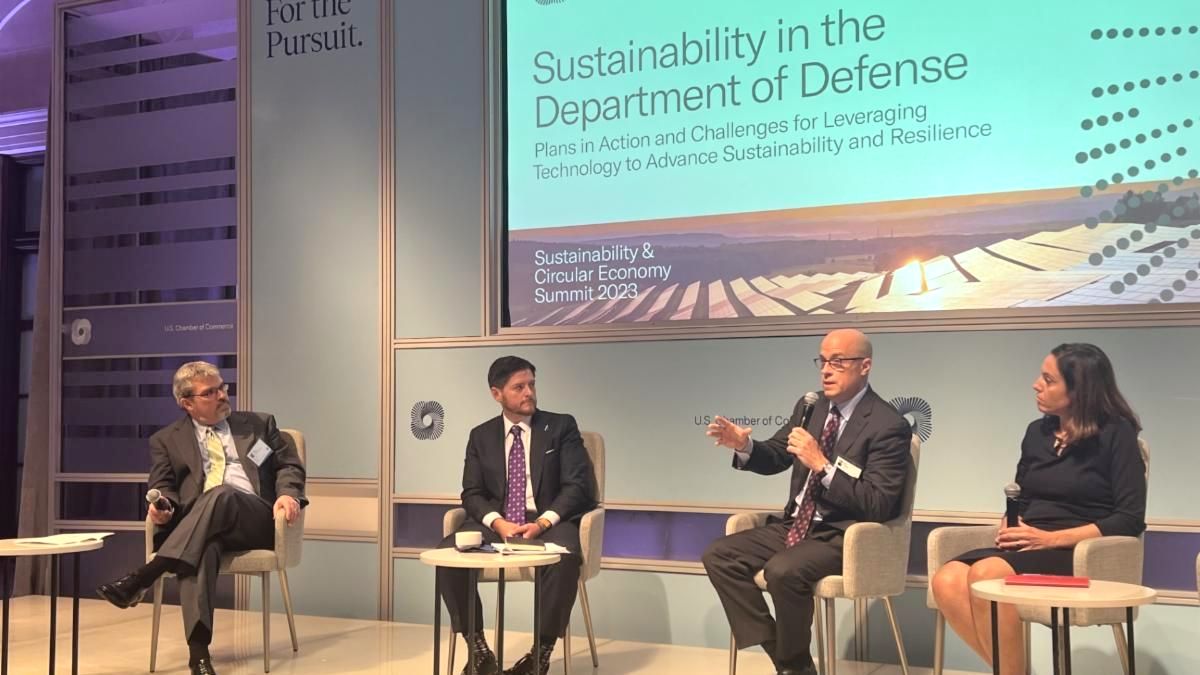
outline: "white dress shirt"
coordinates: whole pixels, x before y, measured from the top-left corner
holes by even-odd
[[[202,424],[193,419],[193,423],[200,450],[203,471],[206,477],[209,472],[210,461],[207,451],[206,440],[209,428],[215,432],[223,447],[225,454],[225,468],[222,483],[248,494],[257,495],[243,468],[227,421],[223,421],[211,427]]]
[[[865,386],[844,405],[837,405],[841,417],[834,441],[835,446],[857,406],[869,388]],[[747,444],[740,450],[734,450],[738,468],[744,467],[749,460],[753,445],[753,439],[748,439]],[[821,480],[822,485],[828,490],[837,471],[836,467],[831,461]],[[794,517],[797,514],[808,485],[807,479],[794,500],[796,507],[790,515]],[[814,509],[813,522],[819,521],[823,519],[819,511]],[[820,438],[815,439],[820,443]]]
[[[522,417],[516,422],[511,421],[506,415],[502,415],[505,438],[505,466],[507,467],[514,439],[511,430],[514,426],[519,426],[522,430],[521,436],[523,445],[525,449],[525,506],[526,512],[535,512],[537,508],[535,502],[531,477],[531,454],[533,431],[530,424],[530,417]],[[485,515],[482,522],[484,526],[489,528],[496,519],[501,518],[503,514],[494,511]],[[560,516],[552,510],[547,510],[541,516],[549,521],[552,527],[560,522]],[[505,478],[507,482],[507,473]]]

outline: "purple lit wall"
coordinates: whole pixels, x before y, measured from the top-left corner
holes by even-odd
[[[81,5],[65,15],[65,110],[53,112],[65,121],[62,241],[62,442],[56,503],[58,518],[76,529],[89,520],[126,523],[131,532],[118,534],[119,544],[89,556],[90,582],[125,571],[142,558],[140,522],[144,517],[145,475],[149,468],[148,437],[181,415],[170,390],[172,372],[184,362],[201,359],[216,363],[237,394],[237,235],[236,183],[237,111],[236,0],[118,1]]]

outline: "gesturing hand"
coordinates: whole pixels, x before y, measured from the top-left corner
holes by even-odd
[[[714,416],[713,421],[707,425],[706,435],[714,439],[714,444],[741,451],[746,445],[751,435],[752,429],[738,426],[722,416]]]

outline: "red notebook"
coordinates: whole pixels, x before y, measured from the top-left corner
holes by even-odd
[[[1068,587],[1085,588],[1090,586],[1090,580],[1086,577],[1080,577],[1060,575],[1036,574],[1018,574],[1006,576],[1004,580],[1006,585],[1044,586],[1057,587]]]

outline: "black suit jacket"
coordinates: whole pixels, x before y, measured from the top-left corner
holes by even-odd
[[[532,444],[526,449],[529,472],[536,506],[539,513],[552,509],[564,521],[577,520],[596,505],[594,470],[574,418],[570,415],[537,410],[531,418]],[[502,416],[496,416],[471,430],[466,448],[463,477],[462,504],[469,517],[479,523],[491,511],[503,514],[507,491],[507,461],[505,451],[505,430]]]
[[[304,507],[308,502],[304,494],[306,471],[291,440],[281,434],[272,415],[252,412],[233,412],[227,420],[242,467],[255,491],[263,499],[272,505],[279,495],[292,496]],[[186,415],[155,433],[150,440],[152,465],[149,477],[149,487],[157,489],[174,504],[183,508],[176,508],[176,519],[180,518],[203,493],[204,477],[201,450],[191,418]],[[274,451],[260,466],[256,466],[247,454],[260,438]]]
[[[839,455],[863,471],[857,479],[838,469],[829,486],[815,502],[825,524],[844,530],[857,521],[883,522],[898,516],[908,471],[912,470],[910,447],[912,432],[910,424],[889,404],[868,388],[838,440],[831,465]],[[744,467],[734,467],[770,476],[792,468],[789,496],[784,508],[785,518],[795,507],[795,499],[810,474],[809,469],[787,451],[787,439],[792,429],[800,423],[803,399],[796,404],[788,422],[766,441],[754,441],[750,457]],[[815,438],[819,439],[828,416],[830,401],[822,396],[806,429]]]

